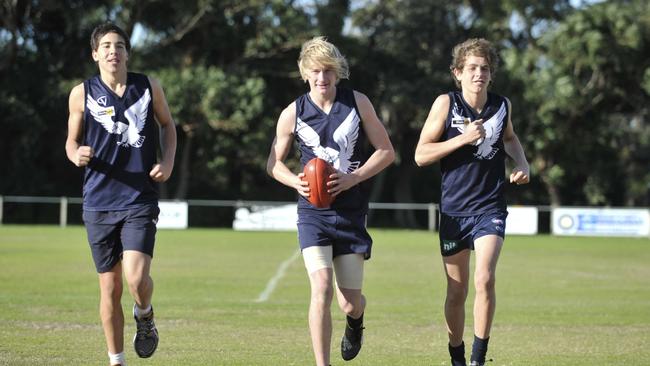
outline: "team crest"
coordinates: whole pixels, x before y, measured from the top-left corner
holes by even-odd
[[[101,105],[102,106],[106,107],[107,103],[107,96],[104,95],[97,98],[97,103]]]

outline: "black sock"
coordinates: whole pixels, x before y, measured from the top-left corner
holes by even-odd
[[[349,316],[346,316],[348,326],[353,329],[357,329],[361,327],[363,324],[363,312],[362,315],[357,319],[355,319]]]
[[[485,361],[487,351],[488,347],[489,337],[482,339],[475,335],[472,350],[471,361],[476,361],[480,363],[484,363]]]
[[[451,346],[451,344],[448,345],[449,353],[452,359],[453,360],[462,362],[463,364],[466,363],[465,354],[465,347],[464,342],[461,342],[461,344],[457,346]]]

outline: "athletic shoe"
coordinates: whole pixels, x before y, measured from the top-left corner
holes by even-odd
[[[479,361],[471,361],[470,366],[484,366],[485,364],[484,362],[482,363],[477,362]]]
[[[137,327],[137,330],[133,340],[134,349],[138,356],[142,358],[147,358],[152,356],[157,347],[159,339],[158,333],[154,321],[154,316],[153,307],[149,314],[139,319],[135,314],[135,304],[133,312]]]
[[[464,361],[462,361],[456,360],[452,358],[451,361],[451,365],[454,366],[467,366],[466,362]]]
[[[358,354],[361,348],[363,341],[363,333],[364,327],[360,326],[357,330],[352,328],[346,324],[345,332],[341,342],[341,352],[343,360],[348,361],[354,359]]]

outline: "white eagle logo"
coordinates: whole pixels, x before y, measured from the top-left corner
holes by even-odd
[[[296,133],[308,147],[310,147],[316,156],[329,162],[336,169],[345,173],[350,173],[355,170],[360,166],[360,161],[350,161],[354,152],[359,133],[360,123],[360,119],[355,110],[353,109],[337,129],[333,132],[333,138],[339,147],[338,151],[329,147],[322,147],[320,137],[317,132],[299,118],[297,120]]]
[[[493,145],[495,145],[501,133],[504,123],[504,119],[507,113],[506,103],[504,101],[501,105],[498,111],[486,121],[482,123],[485,130],[485,138],[483,142],[479,144],[476,153],[474,153],[474,157],[481,159],[492,159],[500,149]]]
[[[103,126],[109,133],[121,135],[121,140],[116,143],[121,146],[129,145],[130,147],[140,148],[145,140],[145,136],[141,136],[140,133],[144,127],[146,120],[148,111],[148,107],[151,100],[149,89],[145,89],[145,91],[141,98],[127,109],[124,113],[127,123],[119,121],[115,122],[113,120],[111,114],[105,113],[105,109],[100,106],[99,103],[88,94],[86,104],[93,118]]]

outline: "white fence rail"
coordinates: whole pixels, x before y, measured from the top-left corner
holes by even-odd
[[[82,204],[82,199],[78,197],[26,196],[0,196],[0,225],[3,224],[4,203],[35,204],[59,204],[59,225],[64,228],[68,223],[68,204]],[[428,204],[420,203],[388,203],[370,202],[369,206],[371,210],[414,210],[427,211],[427,225],[429,230],[435,231],[437,223],[437,204],[432,203]],[[290,202],[284,201],[255,201],[233,200],[213,200],[192,199],[184,201],[191,207],[229,207],[234,208],[258,206],[280,206],[290,204],[295,204],[295,201]]]
[[[510,213],[507,220],[506,233],[511,234],[533,235],[539,232],[561,235],[617,236],[650,237],[650,210],[646,207],[639,208],[587,207],[518,206],[512,206],[508,208]],[[58,205],[58,220],[61,227],[68,226],[68,208],[69,204],[82,205],[82,199],[78,197],[18,196],[0,196],[0,226],[4,223],[5,207],[7,203],[28,204],[45,204]],[[232,208],[234,213],[238,208],[275,208],[288,205],[295,205],[295,201],[255,201],[233,200],[213,200],[191,199],[182,202],[184,209],[184,227],[187,227],[187,207],[215,207]],[[391,203],[371,202],[369,206],[370,210],[395,210],[426,211],[427,219],[427,228],[431,231],[437,230],[438,205],[433,203]],[[180,202],[174,201],[161,200],[161,202]],[[178,212],[171,212],[175,217]],[[541,223],[541,231],[537,228]]]

